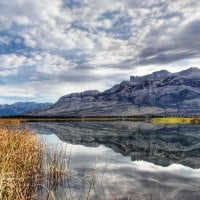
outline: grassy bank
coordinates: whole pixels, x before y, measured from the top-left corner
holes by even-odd
[[[0,121],[0,142],[1,140],[0,147],[0,199],[11,200],[20,200],[31,199],[33,195],[33,189],[36,182],[41,172],[41,149],[38,143],[37,138],[35,134],[27,130],[22,130],[14,128],[14,126],[19,125],[19,121]]]
[[[198,124],[196,125],[200,124],[200,118],[198,117],[196,118],[192,117],[165,117],[161,118],[153,118],[152,121],[153,123],[162,124]]]

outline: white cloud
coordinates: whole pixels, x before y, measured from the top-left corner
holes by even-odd
[[[26,58],[23,56],[18,56],[14,54],[9,54],[5,55],[0,55],[0,77],[5,77],[15,75],[13,76],[17,75],[18,69],[18,68],[22,66]]]
[[[58,74],[62,74],[63,72],[73,68],[77,65],[71,62],[71,61],[57,55],[54,55],[46,53],[39,54],[37,53],[38,54],[33,54],[32,57],[28,58],[25,64],[28,66],[32,66],[36,68],[37,71],[46,74],[54,74],[52,75]]]
[[[7,84],[9,85],[0,85],[0,91],[1,97],[3,97],[9,103],[11,103],[15,102],[18,97],[18,101],[20,101],[20,99],[32,99],[36,97],[35,94],[35,89],[27,85],[16,86],[11,84]],[[4,101],[3,103],[5,103]]]
[[[96,1],[90,0],[76,0],[76,4],[67,7],[67,2],[63,0],[42,0],[38,1],[32,0],[10,0],[6,1],[0,1],[0,45],[7,46],[0,50],[0,75],[6,83],[16,83],[18,80],[18,86],[27,83],[27,87],[30,87],[34,94],[34,87],[37,87],[36,81],[43,81],[43,88],[53,87],[55,91],[59,91],[57,95],[88,89],[98,89],[102,90],[108,86],[107,82],[116,82],[133,74],[140,75],[146,74],[156,70],[165,69],[172,71],[178,71],[194,65],[199,65],[197,59],[199,50],[198,33],[193,22],[200,17],[199,9],[200,5],[199,1],[193,0],[189,1],[185,0],[170,1],[158,0],[125,0],[121,1],[107,0]],[[58,81],[54,88],[50,82],[46,81],[48,79]],[[36,88],[41,91],[37,93],[38,99],[44,99],[40,95],[44,90]]]
[[[11,70],[16,73],[19,68],[33,67],[38,72],[40,72],[46,74],[54,74],[52,75],[58,74],[62,74],[63,72],[73,68],[76,67],[76,64],[71,62],[71,61],[57,55],[55,55],[47,53],[33,53],[27,56],[23,55],[11,54],[4,55],[0,55],[0,72],[7,74],[7,75],[11,75],[13,73],[9,73],[9,71],[12,72]],[[1,73],[0,74],[1,77]]]
[[[8,69],[10,70],[4,69],[6,70],[0,70],[0,77],[5,77],[12,76],[17,74],[17,70],[15,69]]]

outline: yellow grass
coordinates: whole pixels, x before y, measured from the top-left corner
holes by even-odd
[[[198,118],[186,117],[164,117],[162,118],[153,118],[152,121],[153,123],[164,124],[194,124],[192,123],[198,124],[200,122],[200,118],[196,117]]]
[[[20,121],[18,120],[5,119],[0,121],[0,200],[21,200],[44,199],[48,199],[49,194],[53,188],[55,188],[62,182],[65,177],[66,173],[66,168],[67,164],[65,163],[63,158],[64,152],[61,151],[57,152],[46,152],[44,146],[38,138],[35,133],[26,128],[20,128]],[[38,197],[39,193],[37,192],[43,188],[48,192],[40,195],[47,197]]]
[[[36,135],[27,130],[21,130],[5,128],[1,127],[0,130],[0,190],[0,199],[11,200],[20,200],[31,199],[33,194],[33,188],[37,178],[40,172],[41,166],[41,151]]]
[[[13,126],[18,127],[20,124],[20,120],[16,119],[0,119],[0,125],[1,129],[3,127]]]

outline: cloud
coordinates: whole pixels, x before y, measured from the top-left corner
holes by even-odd
[[[161,64],[170,63],[178,60],[182,60],[188,58],[195,58],[199,56],[200,48],[200,43],[198,39],[198,38],[200,34],[200,20],[195,20],[190,22],[184,26],[178,31],[174,31],[163,39],[161,38],[156,39],[155,36],[159,34],[155,34],[155,30],[154,30],[150,33],[149,34],[149,45],[144,49],[140,52],[139,60],[136,64]]]
[[[34,94],[34,89],[40,81],[45,84],[44,88],[51,93],[51,88],[59,91],[56,96],[71,92],[73,89],[76,91],[87,89],[94,85],[93,89],[105,89],[112,84],[124,79],[128,79],[130,75],[137,73],[141,75],[151,71],[162,69],[169,69],[173,71],[181,70],[193,65],[199,56],[200,45],[199,40],[200,28],[200,13],[199,15],[200,2],[193,0],[189,1],[185,0],[170,1],[158,0],[146,0],[142,1],[136,0],[111,1],[103,0],[99,1],[87,0],[52,0],[50,4],[48,0],[35,1],[33,0],[19,0],[13,1],[9,0],[0,2],[0,73],[1,83],[20,87],[24,85],[31,88]],[[44,99],[41,95],[45,90],[38,88],[39,91],[36,98],[37,101]],[[49,101],[54,101],[55,97],[49,97]]]

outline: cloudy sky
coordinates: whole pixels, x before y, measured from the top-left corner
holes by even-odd
[[[23,101],[54,102],[61,96],[73,92],[78,92],[91,89],[97,89],[101,91],[123,80],[128,80],[130,75],[141,75],[164,69],[174,72],[191,67],[198,67],[200,62],[199,56],[200,52],[200,0],[9,0],[5,1],[1,0],[0,3],[0,103],[12,103],[18,101]]]

